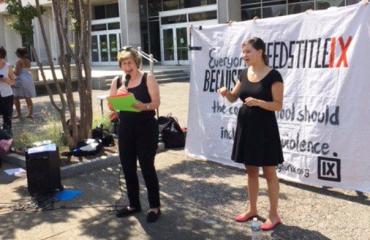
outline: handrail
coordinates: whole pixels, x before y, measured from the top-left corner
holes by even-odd
[[[149,54],[141,50],[141,47],[138,47],[138,51],[139,55],[140,55],[149,61],[154,62],[154,63],[159,62],[158,60],[153,57],[152,56],[151,58],[152,54]]]
[[[141,50],[141,47],[139,47],[138,46],[137,51],[141,58],[142,57],[148,60],[150,65],[150,72],[153,73],[153,71],[154,63],[159,62],[158,60],[153,57],[153,54],[149,54]],[[142,67],[141,65],[140,68]]]

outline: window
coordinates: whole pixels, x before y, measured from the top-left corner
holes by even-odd
[[[163,0],[163,9],[164,11],[171,10],[179,9],[180,5],[179,0]]]
[[[261,9],[262,4],[261,0],[248,0],[246,1],[242,1],[241,15],[242,19],[243,20],[247,20],[255,18],[253,17],[257,17],[261,18],[262,16],[262,11],[261,13],[262,7]],[[248,4],[245,4],[246,3]]]
[[[112,18],[119,17],[119,8],[118,3],[114,3],[116,4],[110,4],[105,6],[105,8],[106,18]]]
[[[114,22],[112,23],[108,23],[108,30],[120,29],[120,22]]]
[[[245,20],[254,19],[252,18],[257,17],[261,18],[262,16],[261,12],[261,8],[259,7],[253,7],[255,8],[251,7],[253,8],[246,8],[242,9],[242,19]]]
[[[344,6],[345,4],[345,0],[318,0],[316,3],[316,8],[319,9],[326,9],[333,6]]]
[[[94,24],[96,25],[92,25],[92,30],[90,31],[102,31],[107,30],[107,28],[106,24]]]
[[[277,5],[273,6],[263,7],[262,12],[263,19],[264,18],[273,17],[286,15],[287,13],[286,9],[286,5],[285,4],[283,5]]]
[[[288,14],[292,14],[299,13],[303,12],[309,9],[314,9],[314,2],[301,2],[303,3],[298,3],[288,4]]]
[[[357,3],[361,1],[359,0],[346,0],[346,5],[358,4]]]
[[[150,49],[149,53],[152,53],[155,59],[159,60],[161,59],[160,48],[160,32],[159,21],[151,21],[149,22],[150,40]]]
[[[208,12],[195,13],[189,14],[189,21],[201,21],[206,20],[217,19],[217,11],[206,11]]]
[[[162,1],[158,0],[148,0],[148,10],[149,16],[158,16],[160,11],[162,11],[163,10],[162,5]]]
[[[359,2],[361,0],[241,0],[241,10],[242,20],[247,20],[251,19],[255,16],[264,18],[271,17],[280,16],[288,14],[293,14],[303,12],[309,9],[326,9],[330,7],[337,6],[342,6],[354,4]]]
[[[279,1],[268,1],[270,2],[264,1],[262,3],[262,17],[265,18],[269,17],[282,16],[287,14],[286,2],[285,0]]]
[[[218,2],[215,0],[180,0],[180,7],[183,8],[187,8],[194,7],[210,5],[215,4]]]
[[[118,3],[114,3],[114,4],[94,6],[94,14],[93,19],[101,19],[110,18],[119,17],[119,12]]]
[[[94,19],[104,19],[105,17],[105,10],[104,6],[95,6],[94,9]]]
[[[165,24],[178,23],[185,22],[187,21],[186,14],[182,14],[184,15],[169,16],[167,17],[162,17],[161,20],[161,24]]]
[[[241,6],[254,4],[258,3],[259,5],[261,2],[261,0],[241,0]]]

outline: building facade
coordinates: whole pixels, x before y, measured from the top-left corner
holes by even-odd
[[[311,9],[323,9],[331,7],[350,5],[358,2],[360,0],[117,0],[92,0],[91,17],[92,15],[91,48],[91,60],[93,65],[115,65],[118,50],[125,45],[141,47],[144,52],[151,53],[163,64],[189,64],[188,48],[190,35],[188,30],[189,26],[209,25],[231,21],[249,20],[254,17],[265,18],[298,13]],[[6,12],[5,3],[0,3],[0,46],[4,46],[10,53],[14,53],[16,48],[24,45],[22,37],[9,28],[8,23],[10,19]],[[49,43],[52,49],[53,59],[56,63],[59,54],[57,37],[53,19],[51,0],[39,0],[46,10],[43,16]],[[41,60],[45,62],[47,58],[38,24],[35,22],[33,44]],[[14,54],[8,54],[8,62],[16,61]],[[33,0],[23,0],[24,5],[29,3],[33,4]]]

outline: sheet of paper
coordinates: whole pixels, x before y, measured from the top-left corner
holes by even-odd
[[[112,106],[114,110],[118,112],[119,111],[140,112],[135,108],[133,106],[137,101],[133,94],[126,94],[128,95],[116,96],[108,97],[108,101]]]
[[[56,144],[48,144],[44,145],[36,147],[30,148],[27,150],[28,154],[32,154],[41,152],[56,151]]]
[[[4,170],[5,173],[9,175],[13,175],[12,176],[20,174],[26,172],[23,168],[11,168],[13,169],[8,169]]]

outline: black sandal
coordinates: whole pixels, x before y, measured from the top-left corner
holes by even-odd
[[[125,206],[125,207],[121,209],[116,212],[116,217],[120,218],[125,217],[126,217],[130,216],[141,211],[141,208],[132,208],[129,206]]]
[[[147,215],[147,221],[148,223],[152,223],[157,221],[161,214],[161,212],[159,208],[157,212],[156,212],[152,210],[149,211]]]

